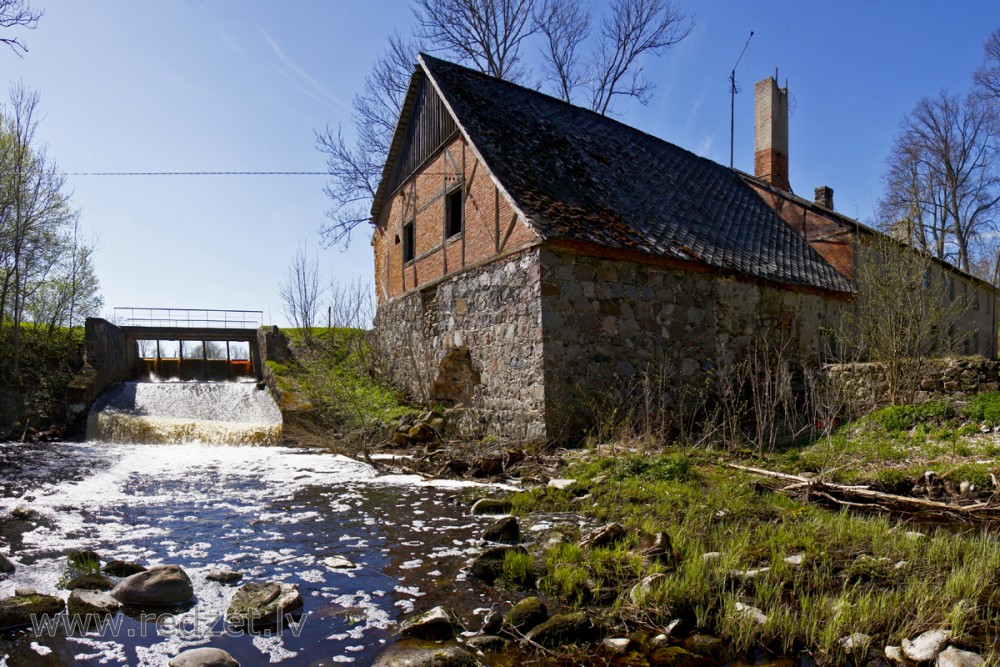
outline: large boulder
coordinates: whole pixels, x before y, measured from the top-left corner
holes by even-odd
[[[539,598],[533,596],[521,600],[509,611],[505,619],[505,626],[507,630],[516,635],[523,634],[547,620],[548,616],[547,608]]]
[[[437,640],[452,639],[462,629],[460,624],[456,620],[453,614],[440,605],[403,622],[400,628],[400,634],[404,637],[419,639]]]
[[[378,655],[372,667],[476,667],[480,664],[474,654],[466,648],[457,645],[443,646],[413,646],[404,643],[391,646]]]
[[[303,607],[303,600],[296,585],[275,582],[246,583],[238,588],[226,612],[226,618],[229,623],[246,626],[267,626],[276,624],[286,615]]]
[[[106,593],[98,590],[76,589],[71,592],[67,602],[67,610],[70,616],[79,615],[85,616],[90,615],[101,617],[115,614],[120,606],[118,601]]]
[[[583,612],[574,612],[554,616],[533,628],[525,636],[527,641],[546,648],[554,648],[562,645],[589,642],[599,639],[591,619]]]
[[[491,498],[481,498],[472,505],[470,512],[476,515],[484,515],[505,514],[509,513],[512,508],[512,504],[510,501]]]
[[[193,588],[191,580],[181,567],[174,565],[157,565],[123,579],[111,592],[112,597],[125,604],[140,605],[171,605],[185,602],[193,597]]]
[[[24,627],[32,625],[32,616],[39,617],[47,615],[51,616],[61,611],[66,605],[60,597],[40,595],[15,596],[0,600],[0,630]]]
[[[206,647],[187,650],[179,654],[168,662],[168,667],[240,667],[238,662],[228,653],[222,649]]]

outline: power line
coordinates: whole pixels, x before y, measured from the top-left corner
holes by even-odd
[[[279,175],[321,175],[328,176],[329,172],[293,171],[146,171],[140,172],[61,172],[61,176],[200,176],[207,175],[211,176],[242,175],[266,176]]]

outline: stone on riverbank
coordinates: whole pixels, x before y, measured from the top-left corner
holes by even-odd
[[[106,593],[98,590],[76,589],[71,592],[67,602],[67,610],[70,616],[79,615],[85,616],[87,615],[106,616],[114,614],[120,607],[119,602]]]
[[[973,652],[961,650],[955,647],[949,647],[938,655],[935,663],[935,667],[978,667],[984,663],[984,658],[978,654]]]
[[[650,565],[656,563],[667,564],[673,559],[671,539],[668,534],[664,532],[659,532],[649,535],[643,535],[634,551],[642,557],[645,564]]]
[[[475,667],[480,664],[474,654],[466,648],[456,645],[441,647],[410,646],[405,644],[394,644],[378,655],[372,667]]]
[[[471,564],[470,569],[472,574],[486,583],[491,584],[499,577],[502,572],[503,563],[507,553],[512,552],[516,552],[526,554],[527,552],[524,547],[518,546],[499,546],[488,549],[475,558]]]
[[[60,598],[48,595],[31,595],[29,596],[15,596],[0,600],[0,630],[12,629],[31,625],[33,616],[40,617],[44,615],[53,615],[61,611],[65,606],[65,602]]]
[[[193,587],[190,579],[184,570],[176,565],[158,565],[123,579],[111,592],[112,597],[125,604],[142,605],[169,605],[185,602],[193,596]]]
[[[589,533],[580,540],[579,545],[582,548],[591,548],[607,546],[620,541],[626,537],[626,529],[618,523],[611,523],[594,530]]]
[[[554,616],[529,631],[524,638],[529,642],[537,644],[545,648],[553,648],[562,645],[580,643],[598,640],[599,637],[591,620],[585,612],[573,612]]]
[[[482,498],[473,503],[470,513],[474,515],[508,514],[512,508],[512,505],[510,501],[488,498]]]
[[[276,625],[283,616],[301,608],[304,603],[296,585],[274,582],[254,582],[242,585],[236,592],[226,612],[227,622],[245,626],[265,626]]]
[[[489,542],[493,542],[511,544],[517,544],[520,540],[520,531],[517,519],[511,516],[507,516],[499,519],[485,529],[483,533],[483,539]]]
[[[208,647],[189,649],[179,654],[168,662],[168,667],[240,667],[239,663],[227,652],[221,649]]]
[[[533,596],[522,599],[508,612],[505,621],[505,628],[513,634],[518,635],[523,634],[547,620],[548,616],[547,608],[538,597]]]
[[[629,599],[634,604],[642,604],[656,587],[667,581],[667,575],[660,573],[655,573],[645,577],[633,586],[629,593]]]
[[[925,632],[912,640],[904,639],[902,643],[902,650],[905,657],[914,662],[929,662],[935,659],[941,651],[945,644],[950,638],[950,634],[948,630],[939,629]]]
[[[466,638],[465,643],[471,648],[478,651],[489,652],[498,652],[503,650],[507,644],[507,640],[499,636],[487,634],[482,634]]]
[[[452,613],[440,605],[403,622],[400,627],[400,634],[404,637],[418,639],[436,640],[453,639],[462,628]]]

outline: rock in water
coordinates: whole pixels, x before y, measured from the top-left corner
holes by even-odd
[[[70,616],[77,615],[88,615],[105,616],[114,614],[119,608],[119,602],[106,593],[96,590],[76,589],[71,592],[67,602],[67,609]]]
[[[13,573],[16,569],[14,563],[7,558],[6,556],[0,555],[0,573],[7,574]]]
[[[63,588],[70,591],[79,589],[105,591],[110,590],[115,587],[115,583],[106,576],[98,573],[89,573],[77,576],[68,581]]]
[[[480,664],[475,655],[466,648],[456,645],[430,648],[409,646],[401,643],[389,647],[378,655],[372,667],[476,667]]]
[[[483,533],[483,539],[490,542],[494,542],[512,544],[516,544],[520,539],[520,531],[517,519],[511,516],[507,516],[498,520],[486,528]]]
[[[276,625],[287,614],[300,609],[303,605],[303,600],[296,586],[277,582],[243,584],[236,592],[226,612],[227,622],[245,626],[263,626]]]
[[[561,645],[594,641],[599,638],[589,617],[583,612],[575,612],[554,616],[531,630],[526,635],[526,640],[537,644],[545,648],[553,648]]]
[[[29,596],[13,596],[0,601],[0,630],[10,629],[28,626],[32,624],[31,616],[40,617],[44,615],[53,615],[61,611],[65,606],[64,601],[58,597],[46,595],[33,595]]]
[[[537,597],[531,596],[520,601],[508,612],[505,622],[506,628],[516,634],[524,634],[541,623],[547,620],[548,616],[547,609],[543,602]]]
[[[240,667],[238,662],[226,651],[216,648],[203,647],[188,650],[183,652],[168,662],[168,667]]]
[[[400,634],[404,637],[419,639],[437,640],[452,639],[461,629],[460,624],[455,621],[453,614],[441,606],[437,606],[415,617],[403,622],[400,628]]]
[[[481,498],[472,505],[470,512],[475,515],[508,514],[512,508],[511,502],[503,500],[488,498]]]
[[[167,605],[185,602],[193,596],[193,588],[190,578],[181,567],[174,565],[158,565],[123,579],[112,591],[111,595],[123,604],[146,605]]]
[[[121,560],[113,560],[102,566],[102,572],[107,575],[117,577],[127,577],[145,571],[146,568],[135,563]]]
[[[226,568],[219,568],[217,569],[212,569],[206,573],[206,580],[227,584],[236,582],[243,577],[243,573]]]
[[[902,649],[906,658],[915,662],[928,662],[934,660],[941,651],[945,644],[950,638],[950,633],[946,630],[941,629],[924,632],[913,640],[904,639],[902,643]]]

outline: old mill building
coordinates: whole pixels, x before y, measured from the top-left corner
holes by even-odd
[[[573,429],[589,401],[626,379],[654,368],[680,383],[698,384],[724,356],[736,354],[760,331],[783,337],[800,359],[821,359],[828,335],[851,303],[860,240],[878,233],[835,211],[830,188],[817,188],[814,202],[794,195],[789,188],[787,91],[769,77],[755,87],[755,175],[738,172],[612,119],[535,91],[422,54],[409,86],[372,210],[374,259],[378,307],[376,326],[397,379],[416,395],[429,400],[466,404],[473,429],[500,437],[551,438]],[[963,317],[967,352],[996,357],[996,295],[993,287],[942,262],[936,265],[974,304]]]

